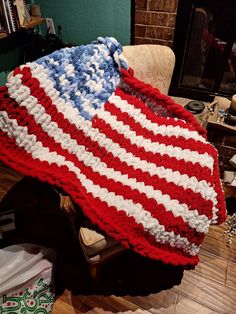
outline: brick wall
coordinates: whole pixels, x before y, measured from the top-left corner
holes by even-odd
[[[134,44],[159,44],[171,46],[173,41],[174,30],[178,3],[178,0],[135,0],[135,9],[134,18],[135,22],[134,31]]]

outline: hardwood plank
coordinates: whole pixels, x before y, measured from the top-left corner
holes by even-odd
[[[217,239],[221,239],[223,236],[223,234],[226,228],[225,223],[220,224],[222,225],[211,225],[209,229],[209,231],[207,235],[209,237],[211,237]]]
[[[65,290],[63,294],[60,296],[60,300],[66,303],[67,303],[77,309],[80,309],[81,306],[86,297],[81,295],[73,296],[69,290]]]
[[[126,313],[135,313],[150,314],[150,312],[127,300],[125,298],[113,296],[98,296],[92,295],[94,296],[90,296],[86,297],[80,309],[81,312],[86,313],[86,312],[102,314],[103,313],[121,313],[119,312]]]
[[[226,282],[226,286],[230,287],[234,289],[236,289],[236,263],[228,262],[227,275]]]
[[[217,312],[228,314],[232,314],[236,313],[236,294],[234,290],[208,278],[197,273],[193,271],[186,271],[182,282],[179,286],[175,286],[172,290],[189,298],[196,302],[201,304]]]
[[[63,301],[59,298],[60,299],[57,299],[53,306],[52,313],[53,314],[79,314],[84,313],[79,310],[73,307],[74,306]]]
[[[228,248],[225,243],[223,237],[218,239],[210,237],[211,236],[206,236],[202,245],[201,246],[201,250],[203,250],[210,253],[222,258],[232,261],[232,262],[236,262],[236,241],[234,240],[231,247]]]
[[[130,296],[124,297],[128,300],[134,303],[143,308],[147,309],[149,312],[154,313],[166,314],[170,314],[174,313],[175,305],[178,295],[176,292],[170,290],[166,290],[156,294],[151,294],[147,296],[143,297],[142,296],[132,297]]]
[[[55,301],[53,308],[52,314],[77,313],[82,313],[78,310],[81,308],[83,302],[86,297],[84,296],[72,296],[70,291],[69,290],[65,290],[63,294]]]
[[[0,35],[0,39],[7,37],[7,33],[5,32],[1,32]]]
[[[216,311],[206,307],[190,299],[183,296],[179,295],[176,306],[174,314],[211,314],[218,313]]]
[[[227,261],[225,260],[202,250],[201,250],[199,254],[200,261],[198,265],[196,267],[194,271],[200,274],[209,278],[217,281],[223,284],[225,284],[226,279],[227,265]]]

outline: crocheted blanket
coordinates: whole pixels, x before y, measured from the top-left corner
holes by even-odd
[[[58,186],[71,196],[74,202],[80,205],[86,216],[108,234],[119,241],[124,245],[147,257],[175,265],[191,267],[197,264],[199,247],[211,224],[223,222],[226,216],[224,198],[220,183],[217,151],[206,139],[206,132],[196,121],[192,114],[186,111],[167,96],[135,78],[124,57],[119,43],[114,38],[100,38],[89,45],[62,49],[31,63],[16,68],[0,91],[0,159],[13,168],[25,174]]]

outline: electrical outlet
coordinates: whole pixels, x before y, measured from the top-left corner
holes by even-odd
[[[53,20],[52,18],[46,18],[47,30],[48,28],[48,33],[52,34],[56,34],[56,33]]]

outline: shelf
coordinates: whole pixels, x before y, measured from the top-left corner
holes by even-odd
[[[3,32],[1,33],[0,34],[0,39],[7,37],[7,33]]]
[[[26,30],[32,28],[41,24],[46,23],[46,19],[41,17],[31,17],[31,21],[29,23],[22,26],[21,27],[20,29],[15,32],[13,32],[9,34],[8,34],[5,32],[0,33],[0,39],[2,39],[6,37],[11,36],[13,34],[19,34],[20,30]]]
[[[224,123],[223,118],[219,119],[220,115],[219,114],[219,109],[221,109],[225,111],[227,111],[230,105],[230,100],[229,100],[226,98],[218,96],[215,97],[215,98],[217,102],[216,110],[214,111],[212,115],[209,116],[208,120],[208,124],[221,129],[225,131],[232,132],[236,132],[236,126],[234,126]]]
[[[46,19],[41,17],[31,17],[31,21],[29,23],[22,26],[20,27],[24,29],[29,29],[35,26],[42,24],[46,22]]]

